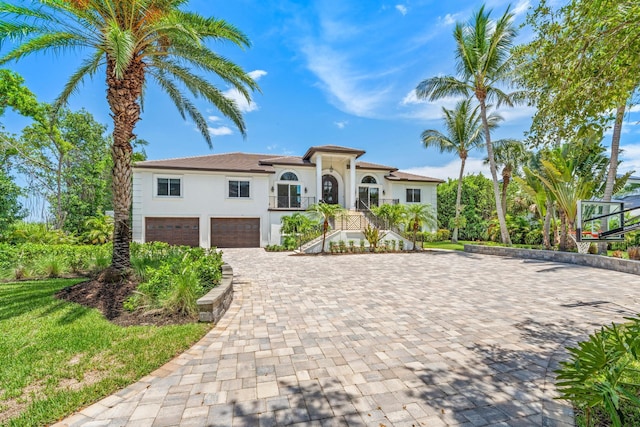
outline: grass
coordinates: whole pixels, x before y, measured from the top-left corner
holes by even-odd
[[[438,242],[423,242],[423,249],[444,249],[462,251],[464,250],[464,244],[473,242],[469,242],[459,241],[458,243],[454,244],[449,241],[442,241]],[[416,243],[419,247],[420,242]]]
[[[157,327],[149,326],[120,327],[108,322],[97,310],[55,299],[54,294],[60,289],[78,283],[81,279],[53,279],[38,281],[0,284],[0,329],[2,336],[0,343],[0,425],[13,426],[31,426],[51,423],[128,385],[148,374],[188,348],[205,334],[211,326],[207,324],[192,324]]]

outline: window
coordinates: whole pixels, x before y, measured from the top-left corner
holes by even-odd
[[[361,183],[366,184],[377,184],[375,177],[371,176],[366,176],[362,179]]]
[[[294,184],[277,184],[277,208],[301,208],[301,189],[300,185]]]
[[[229,189],[228,198],[250,198],[250,181],[233,180],[229,180]]]
[[[181,178],[157,178],[157,196],[176,197],[181,197]]]
[[[419,189],[408,189],[410,188],[406,189],[406,199],[407,203],[420,203],[421,201],[421,190]]]
[[[296,174],[292,172],[286,172],[281,176],[281,180],[284,181],[298,181],[298,178]]]

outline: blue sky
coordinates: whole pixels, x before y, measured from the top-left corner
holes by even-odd
[[[197,103],[208,118],[214,149],[209,148],[192,123],[183,120],[168,98],[153,85],[148,86],[142,118],[136,128],[137,136],[150,142],[146,150],[150,160],[238,151],[246,152],[302,155],[311,145],[342,145],[367,150],[364,160],[391,165],[407,171],[440,178],[457,177],[459,166],[457,157],[420,146],[420,133],[426,129],[441,129],[441,107],[452,108],[456,100],[450,99],[430,103],[417,101],[413,91],[421,80],[438,75],[455,74],[452,31],[455,21],[466,21],[483,2],[455,0],[445,1],[421,0],[388,1],[368,0],[272,0],[191,0],[187,9],[226,20],[248,34],[253,46],[245,51],[230,45],[212,45],[214,49],[240,65],[258,81],[263,93],[255,93],[253,103],[240,102],[247,125],[247,138],[243,139],[232,123],[206,104]],[[29,88],[43,101],[50,102],[58,95],[71,72],[81,63],[76,53],[63,52],[54,56],[35,56],[8,66],[23,75]],[[71,109],[86,108],[100,121],[110,126],[103,74],[88,82],[70,101]],[[624,149],[622,170],[634,169],[640,173],[640,130],[638,109],[625,123],[622,143]],[[526,106],[499,111],[505,119],[493,138],[521,138],[529,126],[532,110]],[[528,0],[512,0],[517,25],[522,23],[530,5]],[[7,129],[17,133],[27,123],[15,115],[8,114],[1,120]],[[475,172],[484,169],[482,162],[484,151],[471,152],[466,171]],[[502,14],[510,1],[490,0],[485,3],[495,17]],[[218,81],[219,87],[241,102],[237,93]],[[527,41],[532,34],[525,28],[520,31],[519,42]]]

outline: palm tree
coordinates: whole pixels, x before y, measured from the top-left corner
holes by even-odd
[[[420,204],[409,204],[406,208],[408,227],[412,232],[413,246],[413,250],[417,250],[416,239],[417,241],[417,233],[422,229],[423,225],[432,228],[436,227],[436,216],[433,209],[430,205]]]
[[[319,217],[323,222],[323,234],[322,247],[321,252],[325,253],[325,245],[326,235],[329,228],[329,221],[334,218],[345,210],[339,205],[335,204],[331,204],[320,202],[309,207],[307,210],[309,212],[314,216]]]
[[[507,189],[513,175],[520,169],[527,158],[528,152],[525,146],[521,141],[514,139],[502,139],[494,142],[494,154],[496,167],[503,166],[501,171],[502,179],[501,202],[503,213],[506,216],[507,208]],[[489,159],[485,159],[485,163],[489,163]]]
[[[501,233],[502,243],[511,244],[501,203],[493,146],[491,140],[487,101],[496,100],[498,108],[502,103],[512,107],[517,94],[508,94],[501,89],[501,85],[509,82],[511,62],[510,53],[516,33],[513,22],[513,14],[507,9],[502,17],[496,21],[490,20],[490,13],[482,6],[467,24],[457,23],[454,30],[454,38],[456,42],[456,67],[460,78],[453,76],[442,76],[430,78],[423,81],[416,88],[417,98],[433,101],[448,96],[462,96],[466,98],[475,96],[479,103],[494,191],[496,207]]]
[[[482,122],[478,111],[480,107],[471,108],[471,99],[459,101],[453,110],[442,108],[445,127],[447,131],[446,135],[436,130],[430,129],[423,132],[421,136],[425,148],[436,147],[442,152],[456,152],[461,160],[457,190],[454,225],[452,236],[452,242],[457,244],[461,207],[462,181],[468,152],[481,146],[484,142],[484,136],[482,132]],[[495,128],[502,117],[492,113],[488,118],[490,128]]]
[[[114,238],[112,268],[121,273],[130,267],[129,243],[131,238],[129,213],[131,205],[132,181],[131,142],[135,137],[133,131],[140,117],[143,92],[150,77],[172,99],[182,117],[190,116],[210,147],[211,139],[205,118],[181,89],[185,88],[195,97],[201,97],[215,106],[220,112],[233,121],[244,136],[245,126],[241,112],[236,104],[202,76],[195,74],[192,70],[215,74],[236,89],[249,101],[251,91],[259,89],[254,80],[238,66],[213,52],[205,43],[211,41],[231,42],[241,47],[249,46],[249,41],[243,33],[224,21],[181,10],[185,0],[70,0],[66,1],[42,1],[40,5],[23,6],[0,2],[0,41],[12,40],[14,48],[0,59],[0,64],[18,60],[32,53],[72,50],[86,56],[80,66],[71,76],[56,101],[56,106],[61,106],[79,89],[85,78],[92,77],[100,70],[106,70],[107,99],[113,119],[113,156]]]

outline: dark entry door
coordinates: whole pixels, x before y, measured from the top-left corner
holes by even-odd
[[[325,203],[330,204],[338,204],[338,183],[335,177],[331,175],[324,175],[322,179],[322,199]]]

